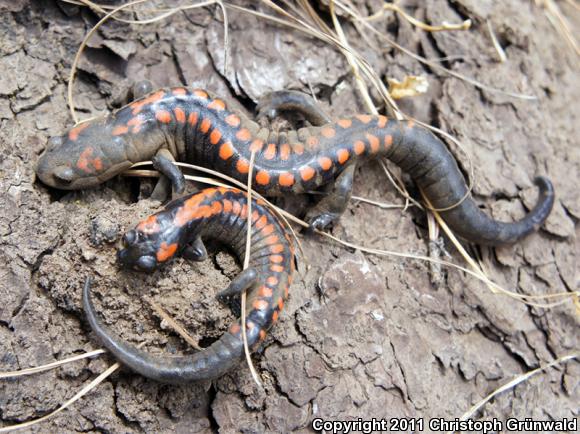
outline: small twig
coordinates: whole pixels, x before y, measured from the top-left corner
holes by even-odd
[[[154,300],[147,296],[146,300],[159,316],[169,324],[171,328],[183,338],[189,345],[198,350],[202,351],[204,349],[200,347],[198,342],[190,336],[188,332],[176,321],[158,304]]]

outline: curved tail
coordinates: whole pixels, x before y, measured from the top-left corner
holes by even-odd
[[[83,307],[89,323],[92,329],[106,348],[123,364],[146,377],[165,383],[180,384],[195,381],[207,380],[217,378],[235,366],[243,355],[243,344],[240,338],[228,332],[206,349],[190,356],[168,357],[152,356],[123,342],[120,338],[109,331],[97,317],[90,296],[91,279],[87,277],[83,291]]]
[[[540,188],[539,198],[535,207],[521,220],[511,223],[497,221],[485,214],[470,196],[460,202],[468,192],[466,182],[453,157],[442,142],[427,130],[420,128],[410,128],[405,132],[389,154],[388,158],[409,173],[435,209],[454,208],[439,212],[452,230],[466,240],[485,245],[497,245],[513,243],[539,228],[549,215],[554,202],[554,190],[551,181],[544,177],[536,177],[535,182]]]

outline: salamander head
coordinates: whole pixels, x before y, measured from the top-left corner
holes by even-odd
[[[71,129],[67,135],[54,137],[50,139],[46,149],[39,159],[36,170],[37,175],[44,184],[60,189],[73,190],[88,188],[101,184],[131,166],[126,152],[127,144],[124,138],[111,134],[111,128],[104,119],[96,119],[82,123]]]
[[[126,268],[130,268],[141,271],[151,272],[158,268],[164,263],[170,260],[178,250],[180,233],[179,228],[174,225],[170,216],[167,212],[162,212],[151,216],[137,225],[135,229],[129,231],[124,235],[123,240],[124,248],[119,251],[117,255],[117,259],[122,266]]]

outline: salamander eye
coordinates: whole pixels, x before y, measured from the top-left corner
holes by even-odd
[[[134,244],[137,239],[137,234],[135,230],[131,230],[124,234],[123,238],[123,242],[125,245],[126,246],[133,244]]]
[[[53,150],[60,146],[64,143],[64,140],[62,136],[54,136],[49,139],[46,148],[49,151]]]
[[[156,268],[157,262],[155,258],[151,256],[143,256],[138,259],[136,265],[140,270],[145,271],[152,271]]]

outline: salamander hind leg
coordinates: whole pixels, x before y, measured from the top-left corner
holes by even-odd
[[[178,167],[173,164],[175,160],[169,150],[164,148],[159,150],[156,156],[152,160],[154,168],[159,171],[162,175],[155,188],[151,196],[152,199],[162,201],[171,197],[171,188],[172,186],[175,193],[180,194],[185,190],[185,179],[183,174]]]
[[[258,273],[255,268],[251,267],[245,269],[232,280],[227,288],[219,293],[218,296],[221,300],[234,295],[240,294],[244,291],[251,288],[257,283],[258,279]]]
[[[344,212],[352,194],[354,172],[356,167],[353,163],[345,169],[337,178],[330,191],[307,213],[306,220],[310,225],[310,229],[316,229],[321,230],[326,228],[332,223],[336,222]]]
[[[205,261],[208,257],[207,251],[203,242],[200,237],[197,237],[192,243],[186,246],[182,254],[183,257],[189,260],[197,262],[201,262]]]
[[[265,117],[269,119],[270,121],[277,117],[283,112],[296,112],[301,113],[308,122],[315,126],[321,126],[332,122],[332,119],[326,114],[315,100],[310,96],[301,92],[284,90],[285,91],[276,91],[271,93],[260,99],[256,108],[257,118],[258,120]]]

